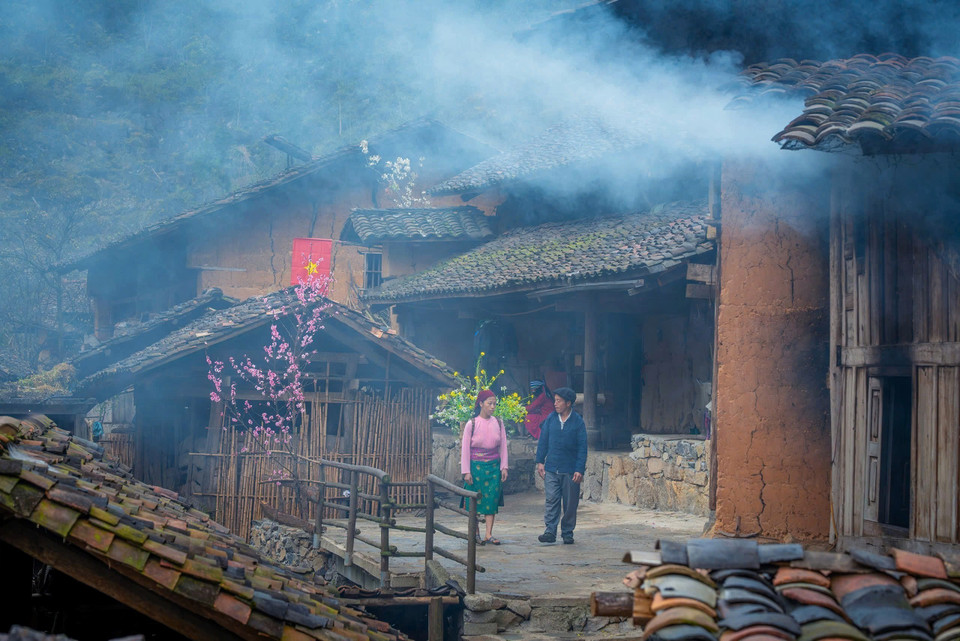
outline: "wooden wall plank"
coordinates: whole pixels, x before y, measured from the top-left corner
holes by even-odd
[[[868,418],[868,401],[867,372],[865,368],[857,368],[855,379],[856,388],[855,399],[855,423],[853,451],[854,470],[853,487],[854,504],[853,509],[853,529],[856,536],[863,536],[864,498],[867,492],[866,481],[867,442],[866,434]]]
[[[960,380],[958,367],[945,368],[939,368],[937,430],[937,443],[936,526],[935,533],[937,541],[956,542],[957,538],[958,456],[958,427],[960,396]]]
[[[935,255],[929,255],[929,323],[930,327],[929,342],[941,342],[946,340],[946,317],[945,282],[944,265]]]
[[[929,270],[926,249],[918,238],[914,237],[913,244],[912,260],[914,265],[912,276],[912,283],[913,299],[918,302],[913,307],[913,342],[929,342]]]
[[[913,482],[913,538],[924,541],[933,541],[936,504],[933,499],[936,491],[937,474],[936,459],[937,438],[936,434],[937,390],[937,367],[920,366],[915,369],[915,382],[916,416],[913,433],[914,439],[912,472]]]
[[[838,507],[838,511],[842,516],[842,526],[840,530],[843,535],[854,535],[853,525],[854,521],[853,515],[854,497],[854,444],[856,436],[856,368],[844,368],[844,405],[841,412],[842,419],[841,458],[843,462],[843,481],[842,504]]]
[[[905,343],[916,341],[913,325],[913,271],[914,267],[912,235],[908,227],[901,222],[897,220],[897,282],[896,291],[898,318],[897,328],[898,342]]]

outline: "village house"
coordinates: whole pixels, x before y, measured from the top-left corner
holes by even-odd
[[[63,266],[63,271],[87,270],[87,291],[93,302],[95,335],[100,341],[111,337],[119,324],[140,322],[216,287],[226,295],[239,300],[270,293],[296,283],[305,265],[312,261],[334,280],[329,297],[342,304],[355,305],[357,288],[362,287],[364,275],[379,270],[379,256],[336,241],[352,207],[376,207],[390,201],[381,180],[385,162],[401,157],[411,159],[418,175],[415,188],[423,190],[490,155],[494,150],[433,120],[421,119],[375,137],[363,144],[353,144],[291,168],[271,178],[165,220]],[[414,165],[422,158],[422,169]]]
[[[950,58],[908,58],[864,55],[825,62],[783,60],[750,66],[742,75],[752,92],[740,101],[762,110],[765,96],[804,98],[803,112],[773,138],[785,149],[846,152],[812,159],[807,151],[765,165],[735,160],[724,165],[718,311],[717,445],[717,530],[774,537],[835,538],[844,547],[885,542],[926,550],[958,543],[958,413],[960,409],[957,346],[958,239],[953,222],[956,212],[957,89],[960,84],[960,61]]]
[[[659,478],[643,505],[707,512],[707,437],[713,370],[713,271],[716,258],[712,209],[719,202],[711,192],[713,164],[683,167],[679,183],[646,181],[631,169],[645,152],[640,140],[623,129],[593,117],[564,122],[432,188],[431,194],[459,196],[468,205],[455,208],[410,210],[354,210],[340,239],[363,242],[383,253],[383,283],[363,291],[360,299],[374,310],[390,308],[400,333],[469,375],[482,352],[481,366],[490,372],[505,371],[496,384],[526,395],[531,380],[545,380],[551,388],[569,384],[582,394],[582,407],[592,449],[630,451],[640,433],[670,436],[671,447],[690,450],[682,465],[654,472]],[[602,484],[603,462],[584,490],[595,499],[612,492]]]
[[[82,436],[101,439],[105,446],[149,482],[176,490],[244,533],[264,498],[276,508],[282,503],[277,493],[263,495],[261,462],[237,458],[236,442],[220,439],[222,408],[211,407],[207,355],[223,360],[262,352],[271,309],[288,304],[292,286],[305,277],[329,278],[328,296],[332,312],[323,333],[320,353],[305,373],[309,396],[299,455],[387,466],[397,479],[420,480],[430,469],[429,411],[438,389],[453,383],[445,365],[390,332],[385,324],[353,311],[359,289],[380,277],[380,254],[364,246],[342,243],[337,239],[350,211],[357,206],[378,207],[393,201],[382,178],[387,160],[411,157],[417,176],[412,188],[424,189],[491,155],[492,149],[433,120],[422,119],[316,159],[310,159],[267,180],[161,222],[62,267],[66,271],[85,269],[94,311],[94,337],[89,347],[64,365],[69,374],[54,387],[26,390],[12,383],[3,388],[0,409],[14,417],[45,411]],[[250,486],[239,490],[234,475],[239,473]],[[245,400],[257,401],[253,390],[243,390]],[[104,411],[87,416],[95,405]]]
[[[309,462],[320,458],[387,469],[395,481],[419,481],[430,472],[430,411],[438,391],[453,384],[452,372],[445,365],[365,315],[333,302],[323,302],[323,325],[302,368],[305,410],[293,427],[291,444],[272,458],[251,443],[250,427],[241,420],[235,424],[223,406],[229,399],[212,400],[211,361],[241,360],[248,355],[256,360],[271,341],[271,325],[283,328],[300,308],[294,291],[289,289],[207,312],[136,352],[85,377],[74,386],[77,393],[90,398],[110,398],[131,387],[136,415],[133,429],[123,437],[106,438],[110,453],[135,470],[140,480],[176,491],[193,505],[202,508],[243,537],[253,519],[260,517],[261,502],[286,513],[299,514],[304,505],[293,494],[263,481],[271,477],[277,455],[300,471],[292,477],[306,483],[317,481],[317,468]],[[235,373],[225,368],[226,388],[237,385],[237,403],[252,403],[247,415],[258,419],[270,398]]]

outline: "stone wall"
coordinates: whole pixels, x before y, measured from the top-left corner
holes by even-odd
[[[632,453],[595,452],[589,454],[582,496],[588,500],[604,502],[617,502],[642,508],[685,512],[705,516],[709,513],[707,441],[681,436],[637,434],[631,437]]]
[[[253,522],[250,532],[250,545],[262,554],[280,564],[303,571],[308,570],[318,571],[323,569],[327,561],[328,555],[324,550],[312,548],[312,535],[298,528],[281,525],[269,519],[263,519]]]
[[[509,474],[503,490],[505,494],[513,494],[528,491],[535,487],[534,461],[536,450],[536,441],[529,438],[511,438],[508,442]],[[460,469],[460,444],[458,436],[446,429],[434,429],[433,434],[433,448],[432,473],[454,484],[462,485],[462,475]]]

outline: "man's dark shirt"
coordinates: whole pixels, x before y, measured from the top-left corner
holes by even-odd
[[[585,424],[581,416],[572,409],[561,430],[561,422],[558,414],[554,412],[543,421],[536,454],[536,463],[543,463],[546,471],[555,473],[572,474],[578,471],[582,476],[585,472],[587,453],[587,437]]]

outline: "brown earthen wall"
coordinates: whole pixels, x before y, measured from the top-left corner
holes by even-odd
[[[828,179],[785,181],[776,177],[783,168],[753,163],[726,163],[723,168],[720,288],[718,318],[716,437],[717,441],[717,499],[715,531],[745,534],[757,533],[776,538],[818,539],[828,537],[830,484],[828,361],[829,342]]]

